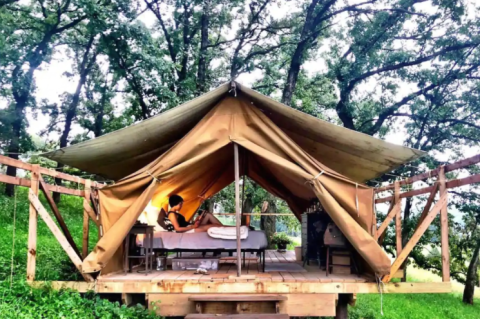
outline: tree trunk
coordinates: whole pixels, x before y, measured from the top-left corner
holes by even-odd
[[[203,13],[201,19],[201,42],[200,47],[198,67],[197,80],[197,90],[198,94],[204,93],[206,90],[206,77],[207,59],[208,37],[209,15],[208,17],[209,9],[209,1],[206,0]]]
[[[9,158],[19,160],[21,129],[22,129],[23,109],[25,108],[17,103],[16,102],[14,110],[14,115],[15,119],[12,123],[12,130],[13,134],[8,148],[8,154],[6,154]],[[14,195],[15,185],[7,183],[5,189],[5,195],[11,197]],[[16,177],[17,168],[12,166],[7,166],[6,175]]]
[[[254,207],[251,194],[247,194],[242,206],[242,212],[241,221],[241,225],[244,225],[248,226],[250,225],[251,217],[252,216],[247,216],[243,214],[246,213],[252,213]]]
[[[54,34],[53,31],[48,31],[44,36],[42,40],[31,54],[31,55],[27,62],[29,66],[28,70],[24,73],[22,69],[23,64],[19,64],[12,70],[12,94],[15,101],[14,112],[14,118],[12,122],[12,137],[9,144],[7,157],[8,156],[12,158],[18,160],[20,151],[20,143],[22,131],[22,123],[25,117],[24,112],[31,97],[30,95],[35,72],[44,60],[48,46]],[[13,196],[15,186],[12,184],[7,184],[5,190],[5,195],[9,196]],[[16,177],[17,167],[8,166],[6,172],[7,176]]]
[[[76,90],[68,107],[65,117],[65,125],[60,138],[60,143],[59,147],[62,148],[66,147],[68,143],[68,137],[70,133],[72,124],[74,119],[77,114],[77,110],[80,99],[80,95],[87,78],[87,76],[95,59],[95,55],[90,62],[88,61],[91,48],[94,40],[94,36],[91,36],[87,44],[82,60],[80,67],[80,78],[77,84]],[[56,203],[60,203],[60,193],[54,192],[53,194],[53,198]],[[64,165],[58,162],[56,167],[57,171],[63,171]],[[62,185],[62,179],[59,178],[55,178],[55,183],[60,186]]]
[[[282,94],[281,102],[287,105],[290,105],[295,90],[299,72],[304,61],[307,52],[320,33],[317,29],[322,23],[322,17],[336,1],[328,1],[320,3],[322,1],[316,0],[312,0],[307,10],[307,13],[300,37],[300,41],[299,41],[292,57],[287,76],[287,79]],[[316,10],[318,4],[322,6],[321,10]]]
[[[480,244],[480,239],[478,239],[474,252],[467,271],[465,287],[463,295],[463,302],[469,304],[473,305],[474,300],[474,296],[475,286],[478,279],[477,274],[477,268],[479,260]]]
[[[306,52],[307,48],[307,41],[301,41],[297,46],[297,47],[292,58],[288,72],[287,79],[283,90],[281,102],[285,104],[290,106],[293,95],[296,87],[296,83],[298,79],[298,75],[300,71],[301,66],[303,62],[303,58]]]
[[[263,230],[264,231],[267,238],[268,245],[267,249],[273,249],[276,247],[271,242],[273,236],[276,232],[276,216],[268,215],[269,216],[262,215],[260,220],[260,224],[261,230]],[[267,209],[264,211],[261,212],[263,213],[275,213],[276,208],[273,200],[269,200]]]
[[[209,198],[205,200],[205,207],[206,211],[210,212],[208,213],[213,213],[214,211],[214,203],[215,205],[213,198]]]

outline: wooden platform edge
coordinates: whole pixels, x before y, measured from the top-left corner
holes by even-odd
[[[94,291],[97,293],[150,293],[154,294],[171,293],[209,294],[222,293],[230,294],[235,293],[282,294],[291,294],[314,293],[322,294],[329,293],[379,293],[377,283],[324,283],[320,284],[317,282],[257,282],[237,283],[215,282],[170,282],[166,281],[154,282],[105,282],[99,283],[72,281],[34,281],[28,283],[34,287],[40,287],[47,285],[57,290],[64,289],[72,289],[82,293],[89,291]],[[452,292],[452,286],[450,282],[434,282],[422,283],[416,282],[408,283],[390,283],[385,283],[383,293],[448,293]]]

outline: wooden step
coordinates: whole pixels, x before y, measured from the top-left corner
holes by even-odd
[[[242,295],[244,294],[220,294],[222,295],[217,294],[215,295],[201,294],[197,296],[190,296],[188,300],[197,302],[230,301],[283,301],[288,299],[288,297],[284,295],[270,294]]]
[[[288,314],[226,314],[222,315],[214,314],[189,314],[184,318],[187,319],[289,319],[289,318]]]
[[[351,260],[349,255],[333,255],[332,258],[332,264],[339,265],[350,265]]]

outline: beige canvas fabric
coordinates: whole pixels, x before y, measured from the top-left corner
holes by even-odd
[[[234,180],[233,157],[233,143],[240,145],[240,171],[253,179],[270,192],[286,201],[298,217],[310,204],[313,199],[318,198],[325,209],[372,271],[380,275],[387,274],[390,268],[390,259],[371,235],[374,224],[373,199],[373,189],[357,183],[326,166],[305,151],[256,106],[249,97],[239,92],[236,97],[226,96],[187,134],[172,147],[152,162],[136,172],[122,179],[115,184],[100,190],[100,207],[105,234],[84,261],[82,267],[83,271],[108,273],[122,269],[122,241],[152,196],[166,198],[172,194],[179,194],[186,200],[182,212],[188,220],[204,200],[212,196]]]
[[[115,180],[120,179],[137,171],[155,160],[173,146],[199,122],[218,102],[231,93],[230,83],[226,83],[211,91],[172,109],[123,129],[80,143],[44,154],[42,155],[55,161]],[[423,152],[387,142],[328,122],[296,110],[244,86],[236,83],[236,92],[240,92],[256,106],[300,147],[319,162],[354,181],[363,182],[374,178],[392,170],[404,163],[419,157]]]

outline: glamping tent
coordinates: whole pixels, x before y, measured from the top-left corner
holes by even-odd
[[[82,265],[82,271],[107,273],[121,269],[122,241],[152,197],[168,198],[171,194],[181,194],[186,201],[182,212],[188,220],[204,200],[212,196],[234,180],[234,144],[240,149],[239,163],[240,173],[248,176],[271,193],[285,200],[298,218],[316,197],[328,214],[372,271],[379,275],[389,274],[390,260],[373,236],[376,225],[373,190],[361,183],[422,155],[419,151],[391,144],[381,140],[328,123],[295,110],[232,81],[214,90],[180,106],[142,122],[99,138],[45,154],[48,158],[118,181],[99,191],[100,206],[104,235]]]

